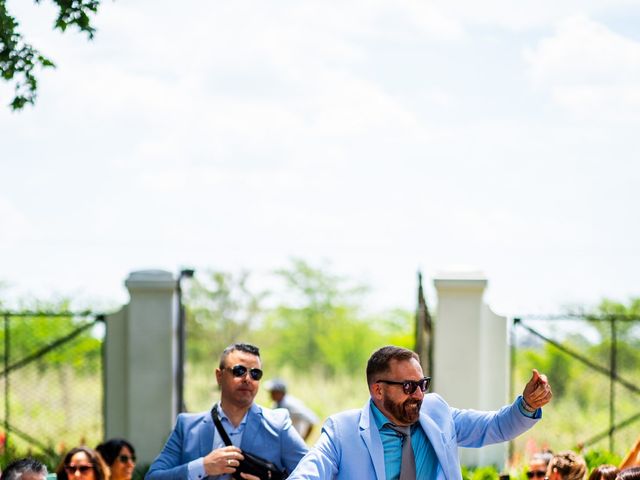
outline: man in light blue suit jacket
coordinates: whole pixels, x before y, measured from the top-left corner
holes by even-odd
[[[343,412],[329,417],[316,444],[299,463],[288,480],[310,479],[397,480],[405,467],[402,451],[403,439],[395,427],[409,427],[415,474],[412,478],[419,480],[435,479],[458,480],[462,479],[457,447],[476,447],[510,440],[533,426],[541,416],[541,407],[551,399],[551,391],[545,376],[534,370],[532,378],[526,386],[522,395],[514,403],[494,412],[452,409],[438,394],[424,394],[429,385],[429,378],[423,376],[418,356],[413,352],[399,347],[387,346],[375,351],[367,364],[367,376],[371,397],[363,409]]]
[[[155,459],[146,475],[145,480],[200,480],[204,478],[229,479],[243,459],[242,451],[256,455],[275,464],[279,469],[291,472],[308,449],[300,436],[292,426],[288,411],[284,409],[271,410],[253,403],[262,373],[258,347],[247,344],[233,344],[226,348],[222,355],[219,367],[216,371],[216,378],[221,391],[221,401],[216,405],[220,420],[233,445],[226,446],[215,426],[211,412],[178,415],[175,427],[159,456]],[[242,477],[248,480],[258,480],[257,477],[242,473]]]

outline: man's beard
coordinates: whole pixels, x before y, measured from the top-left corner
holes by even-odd
[[[410,425],[417,422],[419,418],[419,414],[422,401],[410,398],[401,403],[394,403],[389,397],[385,396],[383,402],[385,409],[393,415],[396,419],[404,424]]]

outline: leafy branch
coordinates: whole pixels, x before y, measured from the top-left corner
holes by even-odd
[[[23,109],[26,104],[34,105],[37,94],[38,83],[35,73],[36,67],[45,68],[55,67],[54,62],[41,53],[29,43],[25,41],[23,36],[18,29],[19,23],[8,11],[6,7],[6,0],[0,0],[0,75],[3,80],[14,84],[14,98],[9,104],[14,111]],[[95,33],[95,29],[91,23],[91,15],[96,15],[101,0],[51,0],[58,6],[58,14],[53,28],[65,32],[69,26],[75,26],[82,32],[87,33],[88,38],[92,39]],[[42,0],[34,0],[38,5]]]

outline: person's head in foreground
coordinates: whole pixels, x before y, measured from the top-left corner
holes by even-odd
[[[72,449],[66,454],[56,470],[58,480],[109,480],[109,469],[100,455],[94,450],[85,446],[81,446]]]
[[[9,463],[5,468],[0,477],[3,480],[45,480],[48,473],[46,466],[39,461],[32,458],[21,458]]]
[[[106,441],[98,445],[96,449],[109,467],[111,475],[109,480],[131,480],[136,462],[136,457],[135,450],[132,444],[126,440],[121,438],[114,438]]]
[[[633,467],[625,468],[618,473],[615,480],[640,480],[640,466],[635,466]]]
[[[609,464],[603,464],[593,469],[591,473],[588,478],[588,480],[614,480],[619,472],[619,468],[617,466]]]
[[[553,456],[548,466],[547,473],[548,480],[582,480],[586,478],[587,470],[586,463],[582,456],[579,455],[572,451],[563,451]]]

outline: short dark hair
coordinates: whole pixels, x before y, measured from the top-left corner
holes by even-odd
[[[85,446],[79,446],[68,451],[56,469],[57,479],[60,480],[70,480],[65,469],[72,457],[77,453],[84,452],[89,458],[94,470],[96,480],[108,480],[109,474],[109,469],[105,462],[97,451]]]
[[[640,479],[640,466],[635,466],[633,467],[625,468],[618,473],[616,480],[636,480]]]
[[[114,463],[116,459],[119,455],[123,447],[127,447],[130,451],[132,455],[135,455],[135,450],[132,444],[126,440],[122,438],[112,438],[100,444],[96,447],[96,451],[100,454],[106,463],[110,466]]]
[[[588,478],[590,480],[614,480],[620,471],[618,467],[614,465],[610,464],[603,464],[594,468]]]
[[[246,343],[233,343],[225,348],[221,355],[220,360],[219,368],[221,369],[225,368],[225,361],[228,355],[234,351],[240,351],[251,354],[255,356],[260,357],[259,347]]]
[[[38,460],[28,457],[15,460],[6,466],[0,477],[3,480],[20,480],[23,474],[27,472],[32,472],[46,476],[48,474],[46,466]]]
[[[379,374],[388,372],[390,369],[390,363],[392,360],[401,361],[408,361],[415,358],[419,363],[419,356],[414,352],[405,348],[390,345],[381,348],[375,351],[368,360],[366,372],[368,385],[370,386],[375,382],[376,378]]]

